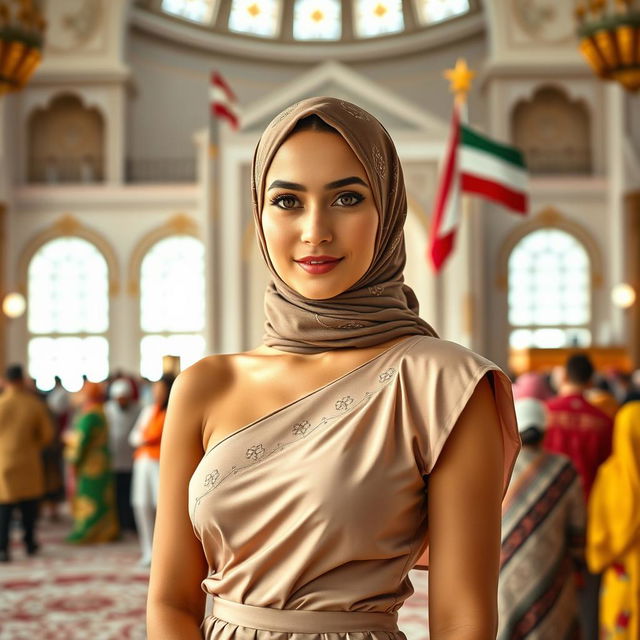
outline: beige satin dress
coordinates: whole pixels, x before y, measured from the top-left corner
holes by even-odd
[[[205,640],[400,640],[406,638],[397,625],[397,612],[414,590],[407,575],[427,548],[427,500],[424,478],[431,472],[448,436],[480,379],[489,371],[493,372],[496,402],[501,420],[505,456],[504,481],[507,485],[520,444],[514,416],[510,381],[493,363],[456,344],[427,336],[411,336],[337,379],[234,432],[210,449],[196,468],[189,485],[189,509],[195,533],[201,541],[210,569],[201,587],[213,597],[213,611],[201,624]]]

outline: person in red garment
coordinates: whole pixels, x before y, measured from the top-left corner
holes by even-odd
[[[586,354],[580,353],[572,356],[567,361],[564,375],[560,382],[558,396],[547,402],[549,426],[544,441],[544,447],[548,452],[563,454],[570,458],[580,477],[586,504],[588,500],[599,466],[611,455],[613,422],[608,415],[588,402],[584,395],[591,384],[594,373],[593,364]],[[598,640],[598,605],[600,582],[600,576],[586,572],[583,587],[579,593],[581,621],[583,628],[584,640]]]

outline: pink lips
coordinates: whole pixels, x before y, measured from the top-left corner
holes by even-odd
[[[304,258],[294,261],[298,264],[308,273],[315,274],[323,274],[332,270],[343,258],[336,258],[332,256],[305,256]]]

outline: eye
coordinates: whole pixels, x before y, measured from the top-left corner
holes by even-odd
[[[285,202],[289,202],[293,201],[294,203],[298,200],[295,196],[288,194],[272,197],[270,200],[270,204],[277,206],[282,209],[291,209],[295,206],[281,206],[281,203]]]
[[[342,205],[349,207],[354,206],[358,204],[364,200],[364,198],[361,194],[354,192],[351,192],[342,194],[337,198],[336,202],[343,200]],[[345,203],[344,199],[348,200]]]

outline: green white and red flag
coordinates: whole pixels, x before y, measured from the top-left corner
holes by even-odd
[[[499,204],[516,213],[525,215],[528,211],[528,176],[522,152],[516,148],[493,141],[460,122],[459,106],[454,105],[451,131],[445,160],[436,197],[431,229],[429,255],[435,271],[439,271],[454,247],[456,234],[461,218],[461,194],[466,193],[478,196]]]

